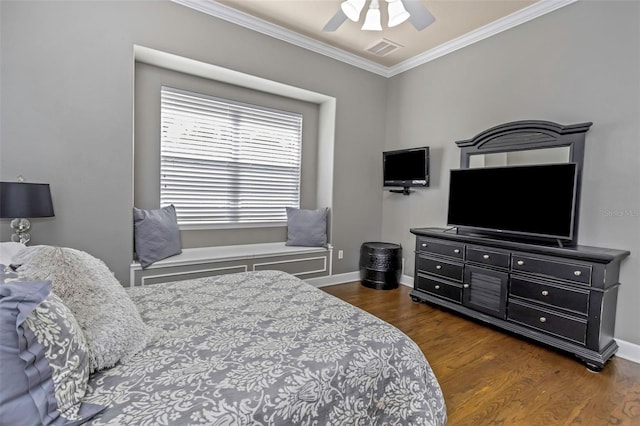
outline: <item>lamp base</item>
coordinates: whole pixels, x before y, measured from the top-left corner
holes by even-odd
[[[25,218],[17,218],[12,220],[10,224],[15,233],[11,237],[11,241],[21,243],[25,245],[30,241],[31,237],[28,231],[30,230],[31,224],[29,220]]]

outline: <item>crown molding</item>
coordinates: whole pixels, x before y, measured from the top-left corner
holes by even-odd
[[[250,15],[219,3],[214,0],[170,0],[173,2],[272,37],[340,61],[384,77],[392,77],[497,34],[532,20],[578,1],[579,0],[542,0],[518,11],[425,52],[391,67],[384,66],[356,55],[256,17]]]
[[[258,32],[303,48],[332,58],[382,76],[388,77],[388,68],[369,60],[363,58],[351,53],[272,23],[237,10],[212,0],[170,0],[176,3],[210,15]]]

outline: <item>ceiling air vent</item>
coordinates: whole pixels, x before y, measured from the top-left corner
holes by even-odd
[[[384,38],[378,42],[374,45],[367,49],[367,51],[381,57],[385,56],[404,46]]]

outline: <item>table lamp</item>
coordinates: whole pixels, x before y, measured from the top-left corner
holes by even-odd
[[[0,182],[0,218],[15,218],[10,222],[14,232],[11,238],[13,242],[19,242],[26,245],[31,239],[29,232],[31,226],[30,222],[27,218],[53,217],[54,214],[49,184],[18,182]]]

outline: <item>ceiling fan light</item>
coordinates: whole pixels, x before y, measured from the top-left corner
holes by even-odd
[[[361,29],[368,31],[381,31],[382,29],[381,24],[380,13],[379,9],[369,9],[366,16],[364,23]]]
[[[381,17],[379,7],[378,0],[371,0],[371,3],[367,12],[364,23],[361,29],[367,31],[382,31],[381,22]]]
[[[359,20],[361,12],[364,6],[366,0],[347,0],[341,3],[341,8],[344,13],[351,21],[356,22]]]
[[[406,10],[401,0],[387,0],[388,4],[388,27],[394,27],[402,23],[408,19],[410,15]]]

